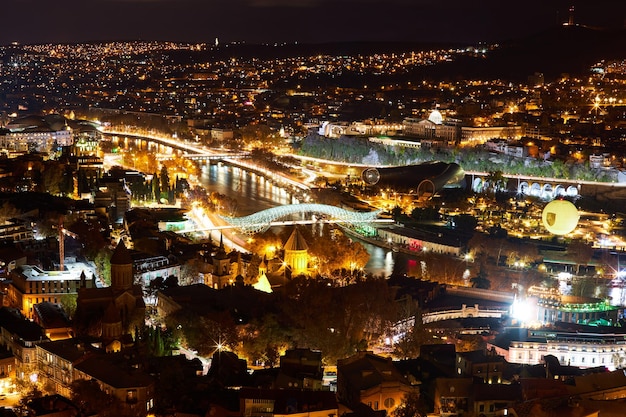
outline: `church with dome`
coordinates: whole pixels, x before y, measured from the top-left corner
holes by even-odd
[[[273,288],[279,287],[285,284],[287,280],[293,277],[301,275],[309,276],[310,272],[308,266],[309,260],[308,245],[304,238],[297,228],[295,228],[283,246],[283,260],[276,258],[269,260],[264,258],[259,266],[259,273],[257,278],[257,282],[253,285],[254,288],[268,293],[273,292]]]
[[[142,326],[145,319],[145,305],[141,285],[133,283],[133,262],[129,251],[124,244],[123,240],[120,240],[110,260],[111,272],[111,286],[102,288],[89,288],[83,284],[78,290],[77,306],[74,323],[75,332],[77,336],[89,336],[99,338],[104,342],[105,346],[118,346],[130,340],[133,332]]]

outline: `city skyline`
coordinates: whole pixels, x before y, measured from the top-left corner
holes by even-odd
[[[214,43],[217,38],[221,42],[271,43],[280,42],[316,43],[349,41],[414,42],[491,42],[517,38],[546,30],[568,20],[570,7],[575,6],[575,23],[598,27],[617,29],[623,28],[626,15],[626,4],[615,0],[590,0],[544,2],[535,0],[514,4],[503,4],[494,0],[483,0],[477,3],[458,0],[439,2],[431,0],[393,0],[389,1],[369,0],[297,0],[234,0],[230,1],[168,0],[99,0],[87,2],[76,0],[62,0],[55,2],[20,0],[7,0],[3,5],[5,19],[0,37],[0,45],[15,42],[23,44],[129,40],[158,40]]]

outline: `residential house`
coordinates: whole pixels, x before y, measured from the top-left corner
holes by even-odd
[[[116,353],[90,356],[74,365],[74,379],[96,380],[102,391],[114,396],[120,401],[123,411],[123,416],[142,417],[147,416],[154,406],[154,398],[155,392],[154,379],[139,366],[129,361],[124,355]]]
[[[98,343],[93,344],[81,339],[65,339],[63,340],[50,341],[38,344],[36,348],[36,359],[40,370],[39,377],[42,383],[54,387],[54,391],[59,394],[67,397],[71,397],[71,384],[75,379],[74,365],[84,358],[101,350]]]
[[[496,354],[492,351],[477,350],[469,352],[456,352],[456,363],[457,375],[461,377],[472,377],[481,379],[486,383],[501,383],[503,371],[506,363],[503,357]]]
[[[444,417],[449,417],[462,415],[469,412],[471,408],[470,406],[472,393],[473,378],[438,378],[435,382],[435,388],[433,397],[434,401],[434,410],[435,414]]]
[[[406,395],[416,390],[395,366],[390,358],[385,358],[369,352],[360,352],[348,358],[339,360],[337,364],[337,395],[340,405],[340,413],[349,412],[360,404],[364,404],[373,410],[385,410],[389,415],[402,403]]]
[[[36,348],[37,344],[47,341],[43,328],[37,324],[29,320],[21,314],[19,310],[10,308],[0,308],[0,344],[6,347],[15,357],[15,374],[16,378],[21,379],[29,378],[31,374],[37,370],[36,355]],[[7,368],[8,372],[12,371]]]
[[[294,389],[269,389],[243,388],[239,391],[240,403],[240,415],[244,416],[291,417],[335,417],[339,415],[338,412],[337,400],[334,392],[328,391],[317,391]]]

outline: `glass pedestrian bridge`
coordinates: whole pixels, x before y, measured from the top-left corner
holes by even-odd
[[[233,217],[221,216],[225,221],[238,228],[245,233],[251,234],[264,232],[272,226],[291,224],[308,224],[320,221],[328,223],[360,223],[391,222],[387,219],[376,219],[381,211],[379,210],[368,212],[357,212],[330,205],[309,203],[299,204],[284,205],[268,209],[243,217]],[[327,217],[327,219],[297,221],[299,220],[278,221],[293,215],[306,213],[319,214]]]

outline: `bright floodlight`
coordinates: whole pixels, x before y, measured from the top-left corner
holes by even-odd
[[[542,221],[545,228],[551,233],[557,235],[564,235],[573,231],[577,226],[580,216],[576,207],[570,202],[566,200],[555,200],[546,205],[542,213]]]
[[[520,300],[516,298],[513,303],[511,307],[511,317],[517,320],[521,323],[528,323],[532,318],[532,312],[533,306],[529,303],[525,301]]]

